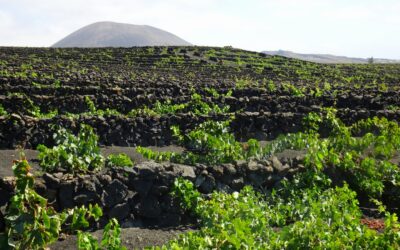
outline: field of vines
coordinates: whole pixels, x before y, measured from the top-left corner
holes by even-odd
[[[397,216],[400,210],[400,64],[320,64],[224,47],[193,47],[151,47],[129,48],[67,49],[0,47],[0,151],[20,150],[20,159],[8,164],[15,176],[0,176],[0,249],[44,249],[65,236],[76,235],[75,249],[127,249],[120,235],[125,227],[150,225],[154,227],[190,225],[193,229],[159,245],[146,245],[150,249],[400,249],[400,226]],[[124,153],[105,156],[101,148],[122,147],[140,154],[143,159],[139,162]],[[24,150],[34,150],[38,157],[30,163],[24,156]],[[102,239],[96,239],[89,231],[103,229]],[[158,150],[169,145],[182,150]],[[39,165],[39,171],[31,169],[32,162]]]

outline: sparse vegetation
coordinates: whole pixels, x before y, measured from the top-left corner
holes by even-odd
[[[90,193],[96,201],[104,201],[106,194],[111,197],[105,213],[127,207],[134,213],[133,219],[140,218],[144,202],[160,215],[166,203],[146,199],[161,194],[165,200],[173,179],[168,175],[172,172],[192,176],[195,183],[178,178],[172,187],[174,196],[199,223],[199,230],[187,233],[166,244],[161,249],[340,249],[399,249],[400,236],[397,215],[399,208],[400,173],[398,160],[400,148],[399,107],[400,66],[395,64],[319,64],[230,48],[184,47],[140,47],[134,48],[54,49],[0,48],[0,88],[4,93],[0,99],[0,147],[13,149],[19,145],[34,149],[39,143],[54,143],[54,147],[38,145],[40,167],[49,179],[57,175],[80,178],[89,177],[106,165],[107,176],[96,177]],[[101,216],[101,209],[95,205],[57,212],[33,187],[34,178],[25,159],[15,163],[16,193],[10,201],[5,215],[6,231],[0,233],[0,248],[42,249],[58,238],[61,232],[78,235],[77,249],[123,249],[118,221],[114,218],[106,225],[101,243],[84,229],[95,219]],[[169,172],[167,177],[160,175],[140,191],[141,176],[153,171],[142,168],[124,154],[111,155],[106,158],[101,155],[99,145],[137,146],[137,151],[148,159],[189,165],[161,163]],[[238,189],[212,179],[210,173],[222,174],[227,169],[241,175],[248,172],[263,185],[245,186],[251,182],[242,176],[221,176],[227,183],[235,181]],[[362,220],[368,219],[365,209],[372,209],[382,224],[379,231],[368,228]],[[131,185],[135,190],[120,193],[126,203],[116,202],[108,187],[112,185],[120,189]],[[301,152],[303,157],[297,157],[279,165],[273,157],[293,151]],[[182,153],[152,150],[146,146],[164,146],[176,144],[184,149]],[[262,167],[270,173],[267,178],[257,172]],[[115,178],[118,174],[129,183],[121,184]],[[244,169],[238,164],[252,165],[253,169]],[[148,188],[162,182],[162,188]],[[74,192],[83,186],[79,184],[73,187]],[[290,166],[296,160],[296,172]],[[206,192],[203,183],[210,185]],[[84,195],[80,199],[87,201]]]

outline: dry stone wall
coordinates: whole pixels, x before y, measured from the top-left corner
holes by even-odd
[[[279,159],[273,156],[270,160],[260,161],[238,161],[233,164],[226,164],[210,167],[203,165],[190,166],[171,163],[158,163],[151,161],[141,163],[132,168],[122,168],[106,169],[95,174],[89,174],[74,176],[62,173],[46,173],[36,180],[35,188],[39,193],[47,198],[50,204],[58,210],[91,204],[98,204],[103,208],[104,216],[98,226],[102,226],[111,218],[117,218],[121,223],[123,227],[140,226],[156,226],[160,227],[181,225],[190,221],[190,217],[182,211],[177,201],[170,194],[174,180],[179,176],[193,181],[202,194],[207,195],[216,190],[227,192],[239,191],[244,185],[251,185],[259,190],[266,190],[278,185],[283,178],[289,178],[295,173],[303,169],[302,160],[303,156],[300,154],[293,158],[285,158]],[[0,180],[0,207],[5,207],[14,190],[15,178],[7,177]]]
[[[55,131],[50,128],[55,124],[70,129],[76,133],[79,129],[79,124],[83,123],[92,126],[99,136],[99,145],[110,146],[162,146],[174,144],[170,127],[173,125],[179,125],[183,131],[188,131],[208,119],[219,120],[227,119],[230,115],[198,116],[189,113],[156,117],[141,117],[129,118],[121,116],[96,117],[82,116],[77,119],[72,119],[64,116],[60,116],[49,119],[40,119],[13,114],[8,117],[0,117],[0,148],[5,149],[15,148],[21,146],[24,148],[36,148],[38,144],[44,144],[51,147],[54,143],[51,137]],[[260,140],[270,140],[276,138],[279,134],[302,131],[302,120],[306,113],[282,112],[273,113],[269,112],[245,112],[236,115],[234,120],[231,125],[232,130],[238,140],[246,140],[250,138],[254,138]],[[351,124],[359,120],[374,116],[385,117],[391,120],[400,120],[400,111],[382,110],[383,111],[355,110],[338,110],[338,117],[347,124]],[[310,111],[319,111],[318,107],[311,108]]]

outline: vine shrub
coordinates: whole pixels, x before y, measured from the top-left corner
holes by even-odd
[[[6,116],[8,113],[7,112],[1,104],[0,105],[0,116]]]
[[[81,125],[81,126],[78,136],[76,136],[64,128],[58,128],[57,132],[53,135],[57,146],[50,148],[40,144],[37,148],[39,152],[38,158],[40,162],[40,167],[47,172],[53,172],[62,169],[72,173],[98,170],[104,165],[104,159],[100,152],[100,148],[98,146],[98,136],[93,132],[93,128],[87,125]]]
[[[85,102],[87,106],[88,110],[88,112],[82,114],[87,114],[93,116],[102,116],[100,117],[106,116],[117,115],[121,115],[121,113],[114,109],[111,109],[107,108],[106,110],[98,109],[95,105],[93,101],[91,100],[89,96],[86,96],[85,98]],[[74,115],[72,114],[68,114],[73,117]]]
[[[285,188],[285,192],[273,191],[269,196],[264,197],[247,186],[241,191],[230,194],[215,192],[210,199],[204,199],[188,180],[179,179],[175,181],[174,194],[181,201],[183,206],[197,215],[202,226],[199,231],[187,233],[161,247],[153,247],[153,249],[348,249],[398,249],[400,245],[400,238],[399,225],[396,215],[386,212],[385,229],[381,234],[361,224],[361,215],[355,193],[346,185],[342,187],[322,188],[317,185],[299,190],[297,184],[289,183]],[[302,177],[298,177],[294,182],[303,182]],[[314,180],[316,176],[311,175]]]
[[[106,159],[105,163],[106,167],[133,167],[134,164],[129,156],[124,153],[121,153],[116,155],[114,154],[110,154]]]
[[[109,221],[109,222],[105,227],[103,233],[102,240],[99,246],[98,240],[89,233],[80,231],[78,231],[78,237],[77,246],[79,250],[102,250],[100,249],[109,250],[126,250],[126,247],[123,246],[121,242],[121,236],[120,238],[121,230],[118,221],[114,218]]]
[[[397,123],[389,121],[385,118],[377,118],[362,120],[350,126],[344,125],[342,121],[336,117],[336,111],[332,109],[327,109],[323,118],[315,127],[323,126],[330,129],[331,132],[328,138],[322,139],[317,135],[314,140],[309,142],[309,147],[305,162],[307,167],[314,168],[318,171],[326,171],[330,169],[337,169],[343,172],[349,184],[355,191],[364,193],[371,197],[377,198],[381,196],[384,191],[386,185],[389,184],[399,187],[400,183],[400,171],[398,167],[390,161],[400,149],[400,129]]]
[[[58,110],[54,110],[47,113],[43,113],[40,108],[39,106],[35,105],[35,104],[26,94],[20,93],[12,93],[8,96],[13,97],[20,98],[22,99],[22,103],[21,112],[37,118],[43,119],[44,118],[52,118],[58,115]]]
[[[177,104],[172,104],[171,100],[167,100],[162,103],[160,101],[156,101],[152,108],[146,106],[141,108],[131,110],[128,114],[128,116],[133,116],[133,117],[141,115],[152,116],[159,116],[169,114],[175,114],[178,112],[189,112],[198,115],[223,114],[229,112],[230,107],[227,105],[220,107],[219,105],[212,103],[210,104],[202,100],[202,96],[197,93],[193,93],[189,102],[185,103]],[[211,93],[215,96],[216,95],[221,96],[215,90]],[[227,96],[230,94],[228,93],[222,96]]]
[[[232,162],[237,160],[254,157],[262,152],[259,143],[255,140],[250,140],[244,145],[237,141],[236,140],[233,133],[231,133],[229,127],[230,121],[206,121],[195,128],[186,135],[182,134],[182,133],[178,126],[172,126],[171,129],[179,145],[185,147],[186,149],[183,153],[165,152],[156,152],[148,148],[138,147],[135,149],[146,158],[158,161],[173,161],[171,162],[190,164],[203,163],[212,165]]]
[[[5,214],[6,228],[5,233],[0,234],[0,249],[43,249],[49,244],[57,240],[62,230],[62,225],[66,226],[68,232],[74,233],[79,229],[89,227],[89,220],[98,220],[102,215],[102,210],[98,205],[71,209],[58,213],[50,206],[49,207],[46,199],[35,192],[33,188],[34,184],[34,178],[30,172],[30,167],[26,159],[22,159],[14,162],[13,171],[16,178],[16,187],[15,194],[10,201]]]

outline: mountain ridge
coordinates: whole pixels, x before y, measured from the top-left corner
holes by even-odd
[[[303,60],[308,61],[320,63],[370,63],[370,58],[359,58],[343,56],[339,56],[330,54],[308,54],[298,53],[290,51],[284,50],[279,50],[275,51],[262,51],[262,53],[269,55],[276,55]],[[389,59],[377,58],[373,58],[373,63],[400,63],[400,60]]]

